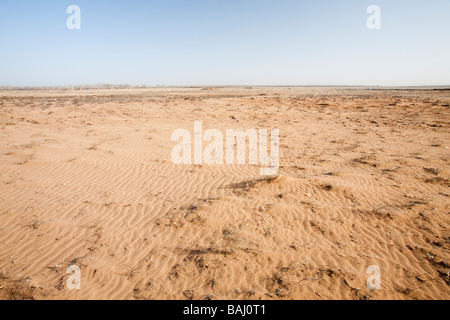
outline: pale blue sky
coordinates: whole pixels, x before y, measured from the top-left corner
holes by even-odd
[[[40,1],[0,0],[0,86],[41,86],[93,84],[104,83],[142,85],[394,85],[450,85],[450,0],[270,0],[162,0],[158,1],[48,0]],[[367,7],[373,3],[381,7],[381,30],[370,30],[366,27]],[[73,3],[81,8],[81,30],[67,30],[67,7]]]

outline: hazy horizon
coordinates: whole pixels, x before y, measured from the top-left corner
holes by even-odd
[[[367,85],[254,85],[250,84],[234,85],[232,84],[216,85],[201,84],[187,85],[135,85],[116,83],[118,84],[88,84],[66,85],[31,86],[0,86],[0,90],[11,89],[11,90],[20,89],[67,89],[107,89],[111,88],[116,89],[134,89],[183,88],[247,88],[251,89],[264,88],[350,88],[391,89],[435,89],[441,89],[450,90],[450,85],[423,85],[401,86],[389,86],[377,85],[373,86]]]

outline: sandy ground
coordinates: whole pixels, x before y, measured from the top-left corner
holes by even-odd
[[[366,90],[354,88],[163,88],[157,89],[66,91],[0,91],[0,298],[7,299],[450,299],[450,204],[449,199],[450,91],[416,90]],[[192,132],[195,119],[203,122],[204,129],[280,129],[280,168],[276,177],[262,178],[259,165],[175,165],[171,160],[171,134],[175,129],[184,128]],[[69,290],[67,268],[72,265],[81,267],[81,290]],[[368,266],[379,266],[381,289],[371,290],[366,286]]]

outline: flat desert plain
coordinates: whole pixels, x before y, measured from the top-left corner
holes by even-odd
[[[417,89],[309,88],[165,88],[67,91],[63,90],[0,90],[0,295],[2,299],[345,299],[450,299],[450,204],[449,199],[450,91]],[[193,134],[194,121],[202,121],[204,131],[208,129],[279,129],[279,170],[274,176],[261,176],[261,164],[174,164],[170,158],[175,143],[170,138],[175,129],[186,129]],[[67,271],[70,266],[79,267],[80,289],[69,289],[75,274]]]

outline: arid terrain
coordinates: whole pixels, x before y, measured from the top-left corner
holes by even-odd
[[[341,88],[172,88],[79,90],[0,90],[0,299],[378,299],[450,299],[450,107],[450,90],[428,90]],[[259,164],[175,165],[171,159],[173,131],[181,127],[192,132],[195,120],[201,120],[205,129],[280,129],[280,168],[276,176],[261,176]],[[67,268],[73,264],[81,268],[81,290],[69,290]],[[381,289],[371,290],[366,286],[368,267],[379,266]]]

